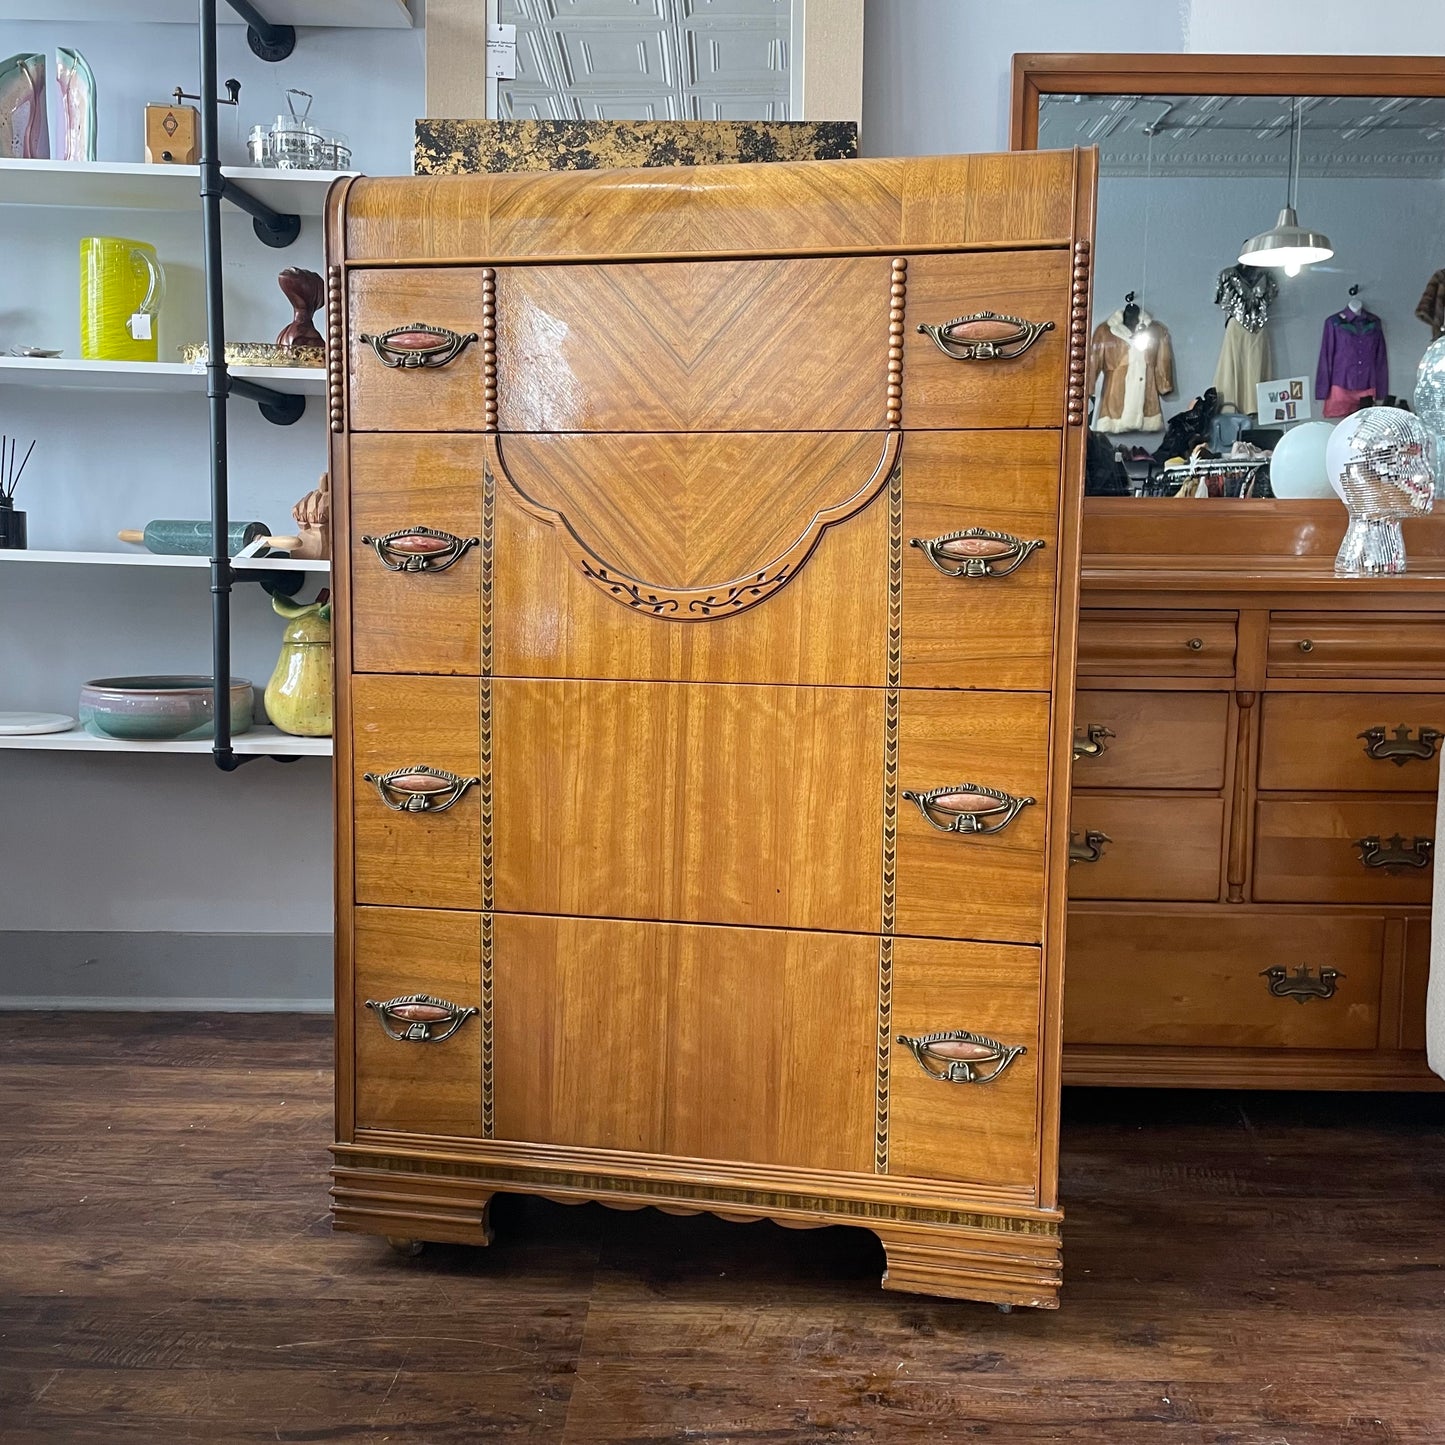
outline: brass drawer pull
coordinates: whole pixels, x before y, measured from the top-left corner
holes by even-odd
[[[997,1078],[1018,1056],[1028,1051],[1023,1045],[1006,1045],[982,1035],[963,1030],[951,1030],[915,1037],[899,1034],[896,1041],[909,1048],[925,1073],[939,1082],[966,1084],[988,1083]]]
[[[463,334],[444,328],[418,323],[408,325],[396,327],[378,335],[360,333],[360,341],[371,346],[384,365],[391,369],[439,368],[451,362],[471,343],[479,340],[476,332]]]
[[[1086,830],[1081,839],[1071,831],[1068,853],[1069,864],[1098,862],[1102,858],[1105,846],[1113,841],[1109,836],[1097,830]]]
[[[1002,831],[1024,807],[1035,804],[1033,797],[1017,797],[1002,791],[970,783],[936,788],[923,793],[904,789],[902,797],[915,803],[924,819],[939,832],[960,834],[992,834]]]
[[[1360,850],[1360,862],[1367,868],[1382,869],[1391,874],[1410,869],[1424,869],[1431,865],[1433,850],[1433,838],[1416,836],[1411,844],[1406,844],[1404,838],[1398,833],[1383,840],[1377,835],[1354,840],[1353,846]]]
[[[1393,729],[1392,735],[1387,737],[1387,728],[1383,726],[1371,727],[1357,736],[1365,741],[1365,754],[1374,759],[1391,761],[1402,768],[1411,759],[1428,760],[1433,758],[1445,733],[1430,727],[1420,727],[1418,738],[1410,738],[1411,728],[1405,724]]]
[[[1305,653],[1311,653],[1314,649],[1314,644],[1312,640],[1306,638],[1299,641],[1297,645],[1300,652]]]
[[[1186,641],[1185,645],[1190,650],[1196,652],[1202,651],[1204,647],[1204,642],[1202,638],[1196,637],[1192,637]]]
[[[444,571],[453,565],[471,548],[480,544],[480,537],[463,538],[447,532],[421,526],[414,526],[377,537],[362,535],[361,543],[371,546],[384,566],[395,572]]]
[[[911,538],[910,545],[921,550],[936,570],[949,577],[992,578],[1007,576],[1016,569],[1035,551],[1046,546],[1043,540],[1025,540],[1009,534],[975,527],[931,539]]]
[[[1073,756],[1075,760],[1090,757],[1096,757],[1107,751],[1107,745],[1104,740],[1116,737],[1113,731],[1102,725],[1092,723],[1076,727],[1073,741]]]
[[[987,310],[954,318],[942,324],[919,324],[917,331],[929,336],[943,353],[953,359],[968,361],[1007,361],[1021,356],[1045,333],[1056,329],[1053,321],[1035,323],[1016,316],[1003,315]]]
[[[1321,968],[1318,976],[1311,976],[1309,965],[1299,965],[1291,975],[1284,966],[1273,966],[1262,971],[1259,976],[1268,980],[1268,989],[1271,995],[1284,998],[1293,998],[1302,1005],[1312,998],[1329,999],[1335,995],[1337,979],[1345,977],[1340,971],[1327,967]]]
[[[429,1043],[442,1042],[456,1032],[466,1020],[479,1012],[476,1007],[464,1007],[440,998],[420,993],[382,1001],[366,1000],[365,1007],[376,1012],[379,1023],[388,1036],[395,1041]]]
[[[363,774],[364,780],[374,785],[380,798],[389,809],[401,812],[443,812],[456,804],[469,788],[480,783],[477,777],[465,778],[447,771],[419,764],[396,769],[380,775],[369,772]]]

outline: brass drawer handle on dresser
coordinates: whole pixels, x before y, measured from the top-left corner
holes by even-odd
[[[1071,831],[1068,852],[1069,864],[1098,862],[1102,858],[1105,846],[1113,841],[1109,836],[1097,830],[1086,830],[1081,838]]]
[[[1010,534],[974,527],[930,539],[912,538],[909,544],[921,550],[936,570],[949,577],[988,578],[1005,577],[1016,569],[1035,551],[1046,546],[1043,540],[1025,540]]]
[[[449,1001],[422,993],[393,998],[385,1001],[366,1000],[365,1007],[376,1012],[379,1023],[388,1036],[396,1041],[428,1043],[442,1042],[456,1032],[466,1020],[478,1013],[477,1007],[463,1007]]]
[[[384,774],[363,773],[364,780],[373,784],[383,803],[390,809],[400,812],[443,812],[455,805],[469,788],[480,783],[477,777],[464,778],[448,771],[418,764],[395,769]]]
[[[1024,807],[1035,804],[1033,797],[1017,797],[1002,791],[970,783],[936,788],[922,793],[904,789],[902,797],[915,803],[924,819],[937,831],[959,834],[991,834],[1003,831]]]
[[[982,1035],[963,1030],[951,1030],[915,1037],[899,1034],[896,1041],[909,1048],[922,1069],[932,1078],[945,1083],[978,1084],[992,1082],[1020,1055],[1028,1052],[1024,1045],[1006,1045]]]
[[[1353,846],[1360,850],[1360,862],[1367,868],[1382,869],[1389,873],[1397,873],[1409,869],[1423,869],[1431,866],[1433,851],[1433,838],[1416,836],[1409,845],[1399,833],[1382,840],[1379,836],[1365,837],[1354,841]]]
[[[392,328],[378,335],[360,333],[360,342],[370,345],[383,364],[392,369],[438,368],[446,365],[456,358],[469,344],[478,340],[478,333],[459,333],[449,329],[419,323]]]
[[[1045,333],[1056,329],[1053,321],[1038,323],[986,310],[952,319],[942,324],[919,324],[918,333],[927,334],[944,354],[953,359],[968,361],[1012,360],[1022,355]]]
[[[480,544],[480,537],[463,538],[443,531],[421,526],[414,526],[377,537],[362,535],[361,542],[373,548],[378,558],[387,569],[396,572],[444,571],[453,565],[471,548]]]
[[[1445,733],[1430,727],[1420,727],[1418,738],[1410,738],[1410,726],[1400,725],[1391,730],[1383,726],[1372,727],[1356,736],[1365,741],[1365,753],[1372,759],[1391,761],[1402,767],[1411,760],[1432,760]]]
[[[1117,734],[1103,725],[1091,723],[1076,727],[1072,745],[1074,760],[1090,757],[1096,757],[1107,751],[1106,739],[1114,738]]]
[[[1284,966],[1273,966],[1261,972],[1260,977],[1267,979],[1270,995],[1283,998],[1293,998],[1302,1005],[1312,998],[1325,1000],[1335,996],[1336,981],[1344,976],[1340,971],[1327,967],[1321,968],[1318,976],[1312,976],[1308,965],[1299,965],[1292,975]]]

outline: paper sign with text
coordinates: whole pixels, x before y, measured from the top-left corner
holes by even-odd
[[[1311,419],[1311,386],[1309,377],[1293,377],[1262,382],[1257,385],[1257,415],[1260,426],[1267,426]]]

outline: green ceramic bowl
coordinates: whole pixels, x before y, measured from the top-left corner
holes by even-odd
[[[185,675],[152,675],[91,680],[82,687],[79,702],[80,723],[94,735],[126,740],[204,739],[213,735],[212,681],[209,677]],[[231,734],[242,734],[251,728],[255,689],[249,681],[232,677],[230,691]]]

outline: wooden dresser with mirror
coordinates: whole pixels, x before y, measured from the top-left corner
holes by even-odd
[[[1339,501],[1124,496],[1085,497],[1064,1025],[1064,1081],[1084,1084],[1345,1089],[1442,1088],[1423,1057],[1436,794],[1445,721],[1445,514],[1407,522],[1408,574],[1374,579],[1335,578],[1332,564],[1347,518]],[[1200,97],[1339,97],[1409,119],[1411,109],[1368,99],[1402,96],[1445,107],[1445,61],[1421,60],[1178,56],[1016,56],[1014,146],[1050,148],[1081,127],[1102,137],[1094,325],[1136,285],[1150,311],[1174,325],[1172,360],[1180,383],[1162,405],[1167,419],[1209,384],[1222,320],[1210,312],[1216,271],[1233,260],[1240,241],[1269,223],[1246,174],[1217,174],[1231,139],[1227,105]],[[1359,198],[1330,192],[1317,154],[1299,193],[1310,223],[1334,234],[1337,255],[1315,274],[1281,279],[1273,320],[1276,375],[1315,373],[1319,310],[1341,305],[1351,282],[1386,316],[1392,392],[1408,398],[1430,330],[1412,314],[1433,267],[1430,232],[1407,246],[1375,216],[1358,222]],[[1165,258],[1147,239],[1167,230],[1185,184],[1202,209]],[[1200,120],[1221,126],[1190,154],[1189,135],[1172,145],[1168,127]],[[1313,106],[1315,135],[1303,145],[1327,148],[1331,106]],[[1369,174],[1363,150],[1337,165],[1345,187]],[[1212,176],[1230,220],[1206,218]],[[1371,248],[1352,240],[1352,223],[1379,238]],[[1153,451],[1158,433],[1122,439]]]

